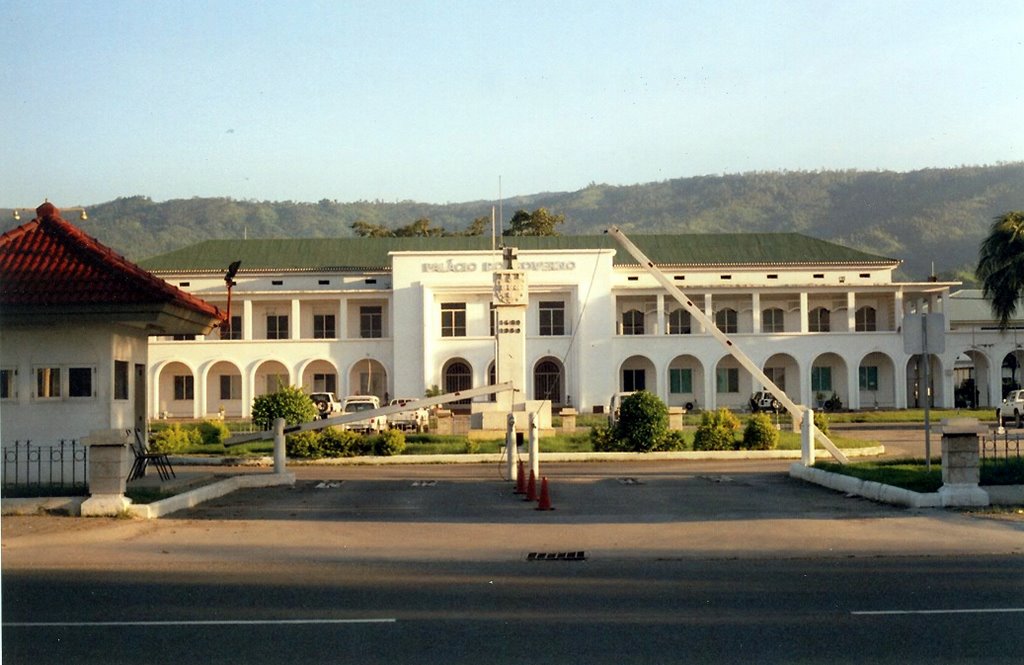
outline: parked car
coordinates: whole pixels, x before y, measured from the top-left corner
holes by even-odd
[[[780,402],[770,391],[758,391],[753,394],[749,401],[752,412],[756,413],[761,411],[770,412],[776,412],[780,411],[782,407]]]
[[[342,406],[333,393],[329,392],[315,392],[309,396],[318,410],[320,418],[328,418],[332,414],[337,413],[341,411]]]
[[[1001,425],[1007,420],[1011,420],[1019,425],[1024,417],[1024,390],[1015,390],[1008,393],[997,410],[997,419]]]
[[[610,400],[608,415],[608,425],[613,427],[619,418],[622,400],[626,397],[635,394],[636,391],[629,391],[627,392],[618,392],[613,394]]]
[[[407,430],[421,432],[426,431],[429,420],[429,411],[423,407],[416,407],[416,398],[398,398],[390,400],[389,406],[409,406],[410,410],[390,415],[388,419],[389,426],[393,429]]]
[[[346,397],[342,403],[341,412],[346,415],[380,408],[380,401],[378,397],[371,395],[352,395]],[[370,416],[365,420],[342,424],[342,428],[365,433],[378,433],[387,429],[387,417],[383,415]]]

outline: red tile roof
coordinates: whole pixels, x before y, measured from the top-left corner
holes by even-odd
[[[58,209],[52,203],[45,203],[37,209],[35,219],[0,236],[0,307],[68,307],[79,309],[83,306],[175,305],[212,319],[223,320],[224,316],[219,309],[149,273],[102,244],[62,218]]]

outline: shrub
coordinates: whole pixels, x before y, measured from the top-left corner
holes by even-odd
[[[668,410],[664,402],[656,395],[648,391],[639,391],[624,398],[621,403],[619,418],[615,425],[613,435],[615,439],[621,441],[624,450],[636,452],[647,452],[656,448],[662,441],[668,431]]]
[[[751,416],[744,430],[742,447],[746,449],[755,450],[770,450],[776,448],[779,438],[779,433],[770,417],[764,413],[758,413]]]
[[[621,443],[614,437],[611,429],[607,425],[599,424],[592,427],[590,431],[590,441],[595,452],[615,452],[623,450]]]
[[[324,457],[348,457],[366,454],[370,448],[363,443],[363,437],[354,432],[338,427],[329,427],[322,430],[320,436],[320,448]]]
[[[374,454],[380,456],[387,456],[400,455],[404,450],[406,446],[405,435],[401,430],[393,429],[381,432],[378,436],[374,437]]]
[[[193,427],[184,427],[177,423],[173,423],[166,428],[155,433],[151,447],[156,452],[172,453],[181,452],[194,446],[202,445],[203,441],[198,429]]]
[[[665,436],[657,445],[653,450],[658,451],[676,451],[688,449],[686,437],[683,432],[676,430],[668,430]]]
[[[741,425],[733,413],[725,408],[720,408],[715,411],[705,411],[702,415],[700,424],[695,431],[693,446],[693,450],[735,450],[735,435]]]
[[[467,439],[465,443],[465,453],[470,454],[474,454],[479,452],[480,448],[479,442],[475,440],[471,439]]]
[[[324,455],[321,446],[320,433],[315,431],[305,431],[286,436],[286,453],[289,457],[296,458],[318,459]]]
[[[282,386],[278,391],[256,397],[253,403],[252,418],[254,425],[265,430],[270,430],[276,418],[284,418],[287,425],[297,425],[314,420],[318,414],[318,410],[309,397],[301,388],[290,386]]]
[[[232,435],[229,429],[222,421],[212,421],[208,420],[200,423],[198,428],[203,444],[212,445],[221,444]]]
[[[821,432],[827,436],[829,433],[830,420],[827,414],[819,411],[815,411],[813,419],[815,425]]]

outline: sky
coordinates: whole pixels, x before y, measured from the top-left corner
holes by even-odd
[[[711,174],[830,169],[895,170],[991,164],[1024,160],[1024,1],[1002,1],[648,1],[468,2],[151,0],[3,0],[0,4],[0,84],[6,95],[0,110],[0,207],[35,207],[45,199],[65,206],[98,204],[121,196],[145,195],[157,200],[213,196],[276,201],[358,200],[460,202],[583,188],[592,183],[624,185]]]

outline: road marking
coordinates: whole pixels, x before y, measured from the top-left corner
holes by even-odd
[[[142,621],[46,622],[3,622],[2,627],[100,627],[193,626],[242,625],[314,625],[337,624],[372,624],[397,623],[397,618],[366,618],[362,619],[299,619],[235,620],[196,620]]]
[[[977,608],[975,609],[949,609],[927,610],[888,610],[866,611],[851,611],[852,615],[870,616],[875,615],[928,615],[951,614],[974,614],[997,613],[1024,613],[1024,608]]]

